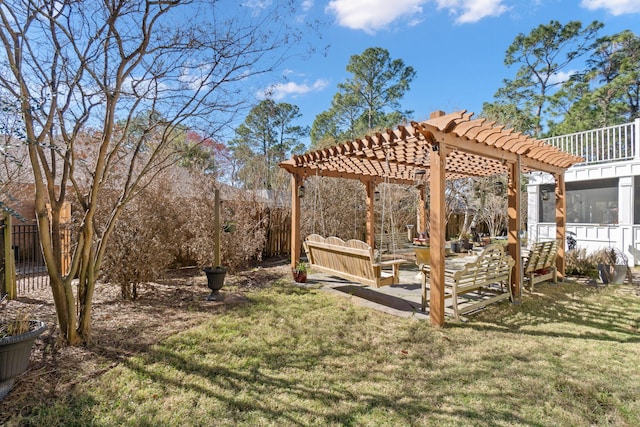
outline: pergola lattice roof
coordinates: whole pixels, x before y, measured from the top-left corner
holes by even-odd
[[[548,172],[554,174],[561,173],[573,164],[581,162],[582,158],[566,153],[541,141],[495,124],[484,119],[470,119],[474,115],[465,110],[449,114],[433,113],[431,119],[421,122],[412,122],[407,126],[402,126],[334,146],[295,156],[279,165],[292,173],[296,173],[305,176],[319,175],[358,179],[370,179],[376,182],[413,183],[416,177],[416,170],[426,170],[425,180],[429,178],[430,153],[435,143],[444,142],[453,150],[447,155],[446,173],[448,179],[499,174],[507,172],[506,163],[519,161],[523,172],[535,170]]]

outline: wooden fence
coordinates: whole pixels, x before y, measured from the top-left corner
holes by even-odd
[[[291,212],[289,208],[266,208],[264,214],[267,218],[266,225],[267,229],[265,246],[263,252],[263,258],[269,258],[285,256],[290,255],[291,247],[290,243],[291,229]]]

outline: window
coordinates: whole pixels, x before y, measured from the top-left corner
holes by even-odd
[[[546,184],[540,186],[539,197],[539,204],[540,210],[539,214],[540,222],[551,222],[555,223],[555,184]]]

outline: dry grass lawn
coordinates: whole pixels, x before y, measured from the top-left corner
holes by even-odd
[[[590,286],[579,283],[537,286],[535,294],[527,294],[521,305],[498,304],[469,317],[469,321],[435,329],[425,321],[398,318],[353,304],[348,297],[336,296],[323,291],[292,286],[287,265],[275,265],[228,278],[225,288],[238,304],[207,303],[202,300],[208,293],[203,275],[170,278],[143,291],[139,303],[120,302],[117,290],[102,284],[96,301],[94,343],[86,348],[57,348],[48,333],[39,343],[29,370],[0,405],[1,420],[9,425],[98,425],[102,426],[179,425],[408,425],[543,426],[640,425],[640,333],[640,298],[637,285]],[[47,300],[19,302],[51,308]]]

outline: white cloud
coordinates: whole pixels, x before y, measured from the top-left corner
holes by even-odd
[[[626,14],[640,13],[640,1],[636,0],[582,0],[580,5],[590,10],[605,9],[614,16]]]
[[[424,4],[434,3],[438,10],[447,10],[449,14],[455,17],[455,21],[460,24],[477,22],[486,17],[499,16],[507,11],[508,7],[503,4],[503,0],[367,0],[331,0],[326,8],[326,12],[334,14],[339,25],[356,30],[362,30],[372,35],[378,30],[383,28],[402,17],[406,17],[405,25],[413,26],[420,22]]]
[[[426,0],[331,0],[326,8],[326,12],[335,14],[339,25],[356,30],[362,30],[370,34],[374,34],[377,30],[387,28],[387,25],[399,18],[408,15],[420,14],[422,10],[421,4]]]
[[[563,71],[553,74],[550,78],[548,83],[550,84],[563,83],[569,80],[569,78],[577,71],[573,70],[569,70],[571,71]]]
[[[273,0],[247,0],[242,3],[242,7],[243,6],[247,7],[252,10],[252,14],[255,16],[259,15],[262,11],[268,8],[271,4]]]
[[[211,65],[202,65],[195,67],[183,67],[180,75],[178,78],[179,81],[191,90],[197,90],[201,88],[208,83],[207,81],[211,69]]]
[[[459,24],[472,23],[477,22],[486,17],[494,17],[499,16],[508,10],[508,7],[502,4],[503,0],[436,0],[437,8],[448,10],[450,14],[456,17],[455,22]]]
[[[301,3],[300,9],[303,12],[295,17],[295,21],[298,23],[304,23],[307,16],[307,12],[313,8],[314,4],[314,0],[303,0]]]
[[[278,83],[270,86],[257,94],[258,98],[261,99],[269,98],[277,101],[282,99],[289,95],[294,97],[312,92],[317,92],[322,90],[328,86],[329,82],[324,79],[318,79],[310,85],[306,83],[299,84],[294,82]]]

